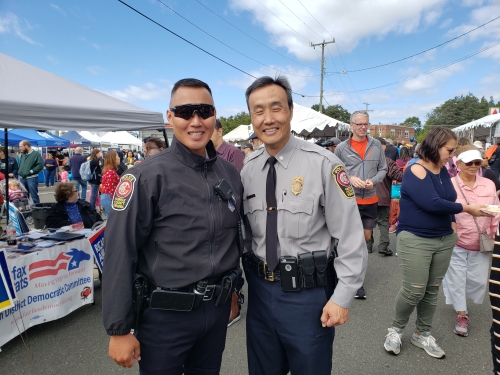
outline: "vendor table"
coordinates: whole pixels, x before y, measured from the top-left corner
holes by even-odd
[[[15,306],[0,313],[0,347],[32,326],[62,318],[82,306],[93,302],[94,298],[93,278],[94,262],[94,255],[88,239],[84,238],[70,242],[61,243],[49,248],[27,254],[17,253],[8,253],[7,259],[8,265],[17,296],[17,300]]]

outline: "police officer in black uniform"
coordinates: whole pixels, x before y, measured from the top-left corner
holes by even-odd
[[[198,79],[183,79],[174,84],[167,116],[175,135],[171,147],[135,166],[123,175],[114,195],[111,213],[107,224],[105,241],[106,257],[103,275],[103,320],[106,331],[110,335],[109,356],[122,366],[130,367],[139,359],[140,374],[219,374],[225,342],[230,306],[235,271],[239,270],[238,228],[242,189],[239,173],[231,163],[219,158],[210,139],[214,130],[216,113],[210,87]],[[134,274],[147,278],[149,287],[145,296],[151,299],[137,324],[134,334],[130,334],[136,320],[137,297],[133,288]],[[223,192],[230,194],[225,199],[216,193],[215,187],[223,180],[227,183]]]

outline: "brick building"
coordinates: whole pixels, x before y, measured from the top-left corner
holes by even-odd
[[[377,125],[370,125],[369,129],[371,137],[379,137],[388,139],[392,139],[402,143],[410,143],[410,138],[415,136],[415,129],[412,127],[403,126],[399,125],[391,125],[379,124]]]

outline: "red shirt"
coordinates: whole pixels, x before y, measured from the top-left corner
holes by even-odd
[[[120,180],[120,178],[116,171],[112,170],[113,169],[109,169],[102,175],[101,188],[101,193],[104,194],[108,194],[112,196],[113,196],[115,190]]]

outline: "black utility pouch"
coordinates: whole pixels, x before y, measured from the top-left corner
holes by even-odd
[[[309,253],[304,253],[302,254],[298,254],[298,259],[301,270],[302,288],[306,289],[308,288],[312,288],[316,286],[314,275],[315,268],[313,254]]]
[[[165,290],[157,289],[152,292],[150,303],[150,307],[154,309],[168,310],[175,311],[192,311],[195,299],[195,293],[190,293],[182,292],[171,290]]]
[[[241,268],[237,267],[236,269],[230,271],[223,279],[221,285],[221,291],[215,303],[215,307],[225,304],[232,295],[233,290],[235,289],[241,276],[242,276],[242,272]]]
[[[320,251],[316,251],[312,252],[313,258],[314,256],[314,261],[316,272],[316,284],[318,287],[321,286],[325,286],[327,283],[327,271],[326,273],[327,265],[327,258],[326,251],[322,250]]]

